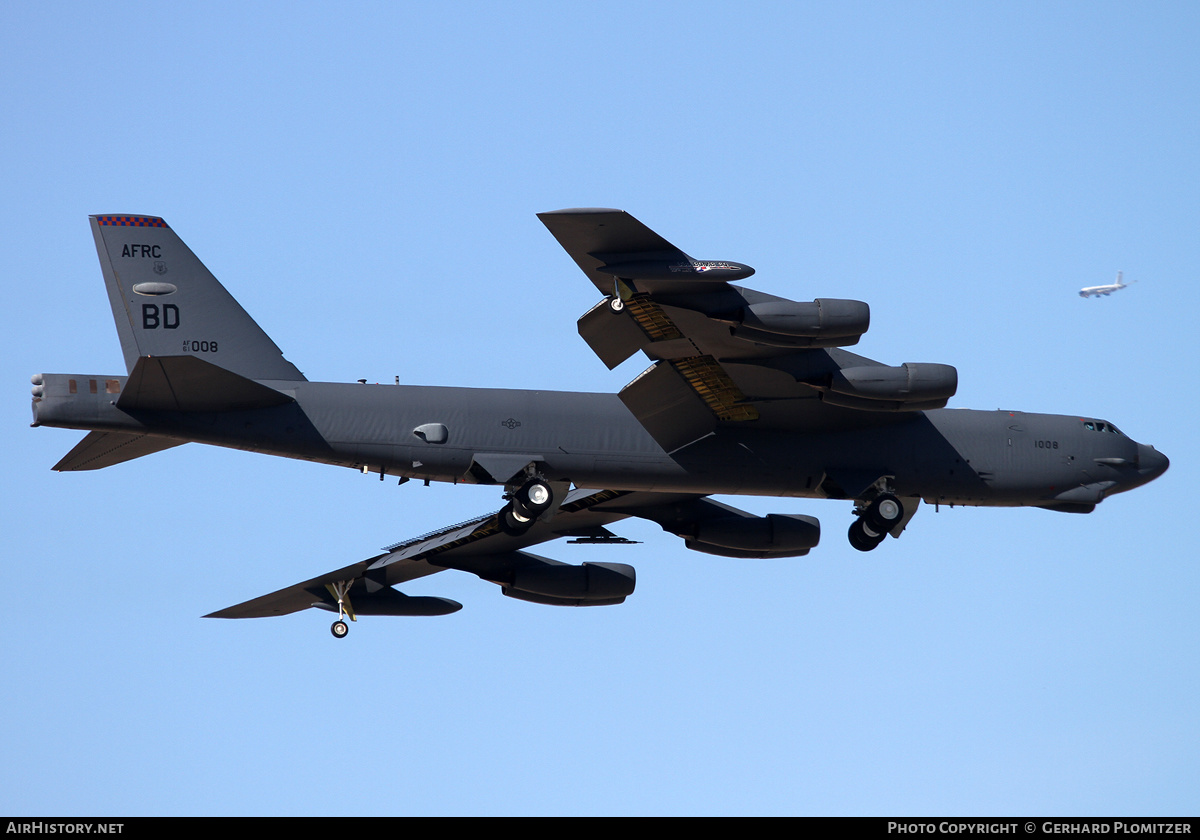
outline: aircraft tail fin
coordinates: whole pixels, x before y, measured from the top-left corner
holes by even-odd
[[[97,215],[89,217],[127,369],[131,374],[141,357],[191,356],[251,380],[305,380],[300,371],[284,358],[280,350],[161,217],[134,215]]]

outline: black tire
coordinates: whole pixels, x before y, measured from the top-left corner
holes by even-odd
[[[864,513],[863,517],[872,531],[884,534],[891,531],[903,518],[905,513],[903,505],[894,495],[884,494],[873,500]]]
[[[877,533],[867,527],[863,519],[856,519],[849,528],[848,537],[851,546],[857,550],[863,552],[871,551],[883,541],[886,533]]]
[[[521,536],[533,525],[533,517],[526,517],[522,518],[521,514],[514,511],[514,503],[510,503],[498,513],[498,523],[501,531],[510,536]]]
[[[547,510],[553,502],[553,491],[547,483],[540,479],[532,479],[517,490],[513,497],[513,507],[518,514],[530,519],[535,519]]]
[[[609,305],[611,310],[618,313],[624,310],[624,303],[619,296],[615,296],[609,299]]]
[[[331,625],[331,632],[334,637],[340,639],[346,637],[349,630],[348,626],[343,620],[338,620]]]

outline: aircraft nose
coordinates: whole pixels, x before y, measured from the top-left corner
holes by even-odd
[[[1159,452],[1152,446],[1138,443],[1138,472],[1148,481],[1154,479],[1166,471],[1169,465],[1169,459],[1163,454]]]

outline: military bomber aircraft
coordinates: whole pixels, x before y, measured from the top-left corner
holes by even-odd
[[[853,548],[867,552],[903,532],[920,503],[1034,507],[1085,514],[1108,496],[1145,484],[1167,470],[1168,458],[1097,418],[944,408],[958,387],[955,367],[929,363],[881,364],[848,351],[868,329],[871,311],[865,302],[825,298],[801,303],[734,285],[755,272],[742,262],[695,260],[622,210],[572,209],[538,215],[603,297],[577,323],[581,337],[610,369],[641,351],[653,364],[616,394],[309,382],[160,217],[98,214],[90,219],[128,375],[37,374],[33,381],[33,424],[89,431],[54,468],[63,471],[99,469],[193,441],[335,465],[397,478],[494,485],[504,491],[502,509],[388,548],[382,554],[212,614],[224,618],[274,616],[315,607],[339,614],[331,632],[341,638],[357,615],[440,615],[462,608],[450,599],[404,595],[393,586],[449,568],[500,584],[503,595],[542,604],[582,606],[621,603],[635,588],[634,568],[603,561],[570,566],[524,550],[561,537],[604,546],[629,543],[608,528],[628,516],[652,520],[694,550],[736,559],[803,556],[820,541],[819,520],[796,514],[753,515],[707,497],[716,493],[848,500],[856,513],[847,535]]]

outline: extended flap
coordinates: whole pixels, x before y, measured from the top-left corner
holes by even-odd
[[[706,403],[670,363],[663,361],[655,364],[626,386],[619,394],[621,400],[644,428],[667,452],[671,452],[712,432],[716,427],[716,418]]]
[[[578,333],[610,370],[616,367],[634,354],[650,340],[627,311],[614,312],[607,300],[602,300],[578,320]]]

